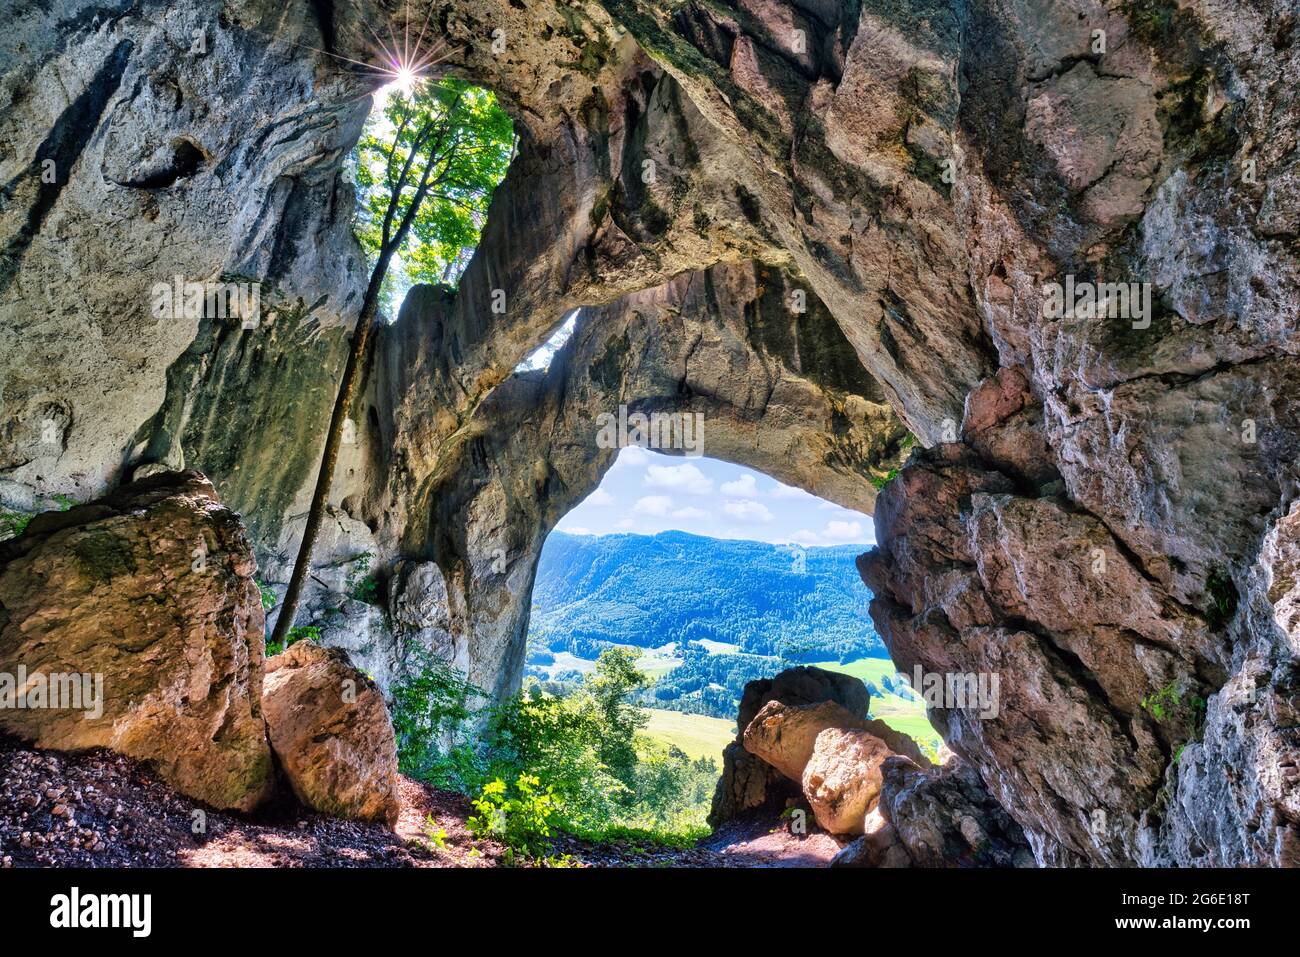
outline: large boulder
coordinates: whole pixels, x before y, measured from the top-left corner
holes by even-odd
[[[272,747],[293,793],[306,806],[336,816],[396,823],[398,770],[394,733],[383,697],[376,684],[350,664],[346,652],[302,640],[268,661],[262,706]]]
[[[866,720],[870,705],[870,695],[862,681],[852,676],[826,670],[812,666],[799,666],[785,670],[771,679],[760,679],[746,683],[739,706],[738,727],[742,734],[764,705],[773,700],[792,707],[831,701],[840,705],[852,716]]]
[[[759,679],[746,684],[739,707],[737,738],[724,750],[722,772],[715,790],[708,821],[715,828],[736,817],[760,808],[777,806],[798,795],[800,775],[791,779],[763,760],[744,749],[744,732],[765,705],[774,700],[792,707],[816,704],[828,701],[838,704],[854,718],[865,721],[871,699],[865,685],[859,679],[810,666],[801,666],[785,670],[771,679]]]
[[[804,793],[820,826],[831,834],[863,834],[867,814],[878,798],[882,782],[879,766],[893,754],[884,742],[863,730],[830,727],[818,734],[813,751],[803,772],[802,784]]]
[[[880,767],[881,790],[877,806],[867,816],[864,836],[844,847],[832,862],[832,866],[863,867],[1033,867],[1036,863],[1023,831],[987,790],[975,769],[955,756],[939,769],[922,768],[900,755],[886,759]]]
[[[263,619],[252,556],[240,517],[219,503],[212,485],[199,472],[162,473],[128,485],[92,503],[35,517],[22,535],[0,545],[0,727],[38,747],[65,750],[105,747],[152,763],[160,775],[181,792],[219,808],[251,810],[272,794],[275,774],[261,714]]]
[[[1022,830],[986,788],[976,769],[956,757],[938,769],[924,769],[901,757],[891,757],[883,763],[880,809],[884,817],[892,824],[916,867],[982,866],[1005,867],[1032,867],[1036,863]]]
[[[904,756],[922,768],[930,768],[933,764],[912,737],[891,727],[883,720],[874,719],[865,723],[864,730],[883,741],[893,753]]]
[[[761,759],[745,750],[742,743],[734,740],[724,748],[722,767],[707,820],[710,826],[716,828],[728,821],[756,810],[780,805],[799,794],[799,786]]]
[[[788,706],[779,701],[768,701],[745,729],[742,735],[744,749],[769,764],[793,781],[802,782],[805,767],[812,756],[819,734],[829,728],[865,730],[866,723],[833,701],[825,701],[814,705]]]
[[[831,867],[898,868],[913,867],[912,859],[893,825],[885,819],[878,805],[866,814],[863,835],[843,847],[831,861]]]

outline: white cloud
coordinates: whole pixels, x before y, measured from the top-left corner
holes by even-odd
[[[740,500],[725,503],[724,508],[725,512],[739,521],[746,522],[769,522],[773,520],[773,516],[769,509],[761,503],[751,500]]]
[[[685,519],[704,519],[708,517],[709,513],[701,509],[692,506],[679,509],[672,513],[673,517]]]
[[[811,495],[802,489],[777,482],[769,493],[771,497],[779,499],[790,499],[813,498]]]
[[[616,527],[622,529],[632,529],[635,525],[635,520],[629,518],[625,518],[616,523]]]
[[[583,526],[573,526],[571,527],[560,527],[559,530],[568,534],[577,535],[589,535],[593,534],[590,529]]]
[[[663,517],[668,515],[672,505],[671,497],[664,495],[653,495],[639,498],[633,507],[633,511],[640,514]]]
[[[739,498],[752,498],[758,494],[755,478],[752,474],[745,473],[733,481],[725,483],[720,487],[724,495]]]
[[[645,481],[647,485],[698,495],[708,494],[713,489],[713,480],[705,476],[695,465],[686,464],[674,466],[651,465],[647,470]]]
[[[790,540],[801,545],[813,545],[819,543],[821,538],[818,533],[805,529],[801,529],[790,535]]]
[[[842,521],[834,520],[827,523],[821,535],[827,540],[837,542],[861,542],[865,540],[862,523],[858,521]]]
[[[646,466],[651,460],[651,454],[639,446],[631,445],[620,449],[613,468],[636,468]]]
[[[615,498],[608,492],[602,488],[598,488],[586,498],[582,504],[594,506],[607,506],[615,503]]]

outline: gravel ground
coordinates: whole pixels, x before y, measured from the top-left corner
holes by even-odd
[[[209,809],[173,791],[141,763],[102,749],[73,754],[33,750],[10,738],[0,737],[0,867],[500,867],[505,849],[495,842],[474,839],[464,823],[472,811],[466,798],[403,777],[398,788],[402,812],[396,829],[320,815],[286,801],[252,817]],[[672,849],[626,842],[597,844],[558,834],[552,850],[577,867],[721,867],[824,866],[840,843],[826,835],[791,836],[778,820],[749,819],[732,823],[693,849]],[[431,840],[428,832],[442,832],[441,840]]]

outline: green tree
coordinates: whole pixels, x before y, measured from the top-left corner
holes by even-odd
[[[515,145],[510,121],[491,94],[450,77],[436,82],[417,83],[407,95],[393,91],[386,104],[384,128],[366,136],[359,146],[357,176],[362,199],[357,235],[372,259],[371,274],[352,336],[352,342],[328,428],[322,460],[302,540],[272,639],[282,643],[293,625],[337,462],[344,423],[352,406],[369,339],[393,261],[399,257],[412,279],[445,281],[477,242],[491,194],[509,163]]]
[[[582,830],[599,829],[616,813],[615,801],[622,799],[627,789],[625,784],[611,773],[598,754],[601,735],[594,709],[580,707],[576,699],[553,696],[533,686],[492,708],[485,739],[490,777],[511,780],[521,773],[535,774],[560,796],[563,823]]]
[[[511,121],[487,91],[450,78],[415,88],[411,96],[394,95],[389,98],[381,122],[369,124],[356,149],[356,180],[361,196],[355,233],[374,263],[384,251],[384,225],[393,196],[399,194],[399,217],[414,197],[413,190],[398,190],[396,156],[419,142],[421,124],[430,120],[443,126],[443,142],[430,145],[440,169],[435,171],[435,185],[412,223],[409,238],[399,249],[400,262],[406,283],[454,284],[478,242],[493,191],[502,178],[513,155],[515,141]]]
[[[595,669],[583,681],[582,692],[586,699],[586,707],[594,712],[597,732],[597,755],[613,775],[630,787],[634,785],[637,761],[635,741],[637,732],[646,725],[648,718],[632,700],[634,693],[647,684],[648,678],[636,665],[642,653],[640,649],[620,647],[605,650],[599,656]]]

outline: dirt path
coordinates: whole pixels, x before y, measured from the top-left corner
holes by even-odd
[[[396,829],[320,815],[286,804],[251,818],[208,809],[176,793],[141,764],[102,749],[74,755],[31,750],[10,739],[0,737],[0,867],[500,867],[506,850],[496,842],[474,839],[464,823],[473,811],[465,797],[402,778],[399,791],[401,813]],[[682,850],[635,843],[596,844],[559,834],[552,850],[577,867],[723,867],[824,866],[840,845],[824,833],[795,838],[777,821],[735,821],[696,847]]]

